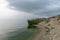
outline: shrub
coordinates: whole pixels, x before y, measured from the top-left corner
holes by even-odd
[[[34,26],[35,25],[47,19],[45,18],[42,18],[38,19],[28,20],[28,28],[36,28],[38,27]]]

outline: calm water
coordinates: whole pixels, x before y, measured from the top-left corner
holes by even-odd
[[[17,10],[16,7],[19,7],[16,5],[16,7],[12,6],[11,3],[13,3],[15,5],[16,3],[13,2],[19,2],[15,0],[12,1],[12,0],[10,0],[11,1],[11,3],[6,0],[0,0],[0,40],[27,40],[29,37],[32,36],[37,30],[34,29],[27,29],[28,24],[27,21],[28,19],[38,18],[39,16],[38,15],[35,15],[31,13],[24,12],[23,10],[21,11],[21,9],[19,9]],[[40,6],[38,5],[34,7],[35,4],[34,4],[35,3],[34,0],[33,0],[33,2],[32,2],[32,0],[31,0],[31,3],[34,3],[32,5],[30,4],[30,2],[29,2],[30,0],[26,2],[29,2],[29,4],[26,3],[27,5],[29,5],[28,7],[26,5],[24,5],[25,2],[24,1],[26,0],[23,0],[23,2],[24,2],[23,5],[21,4],[22,6],[21,6],[24,10],[25,8],[30,9],[30,12],[33,9],[35,10],[35,8],[37,9],[37,6],[39,6],[39,8],[38,11],[32,12],[35,13],[35,12],[38,12],[39,14],[40,10],[39,9],[40,9]],[[52,10],[50,9],[50,11],[49,11],[48,7],[47,7],[48,12],[47,11],[46,12],[44,11],[45,10],[45,7],[44,8],[42,8],[42,12],[41,13],[44,13],[43,16],[46,15],[45,13],[47,12],[48,13],[49,12],[50,14],[51,12],[50,12]],[[52,13],[56,13],[53,10]],[[31,7],[29,7],[31,5]],[[54,6],[56,5],[53,6],[55,8]],[[39,2],[37,1],[37,2]],[[18,3],[18,4],[20,4]],[[24,7],[25,6],[25,8]],[[60,14],[58,13],[58,14]],[[22,2],[21,2],[22,3]],[[50,2],[49,2],[50,3]],[[44,4],[44,3],[43,3]],[[19,5],[20,6],[20,5]],[[23,6],[23,7],[22,7]],[[33,6],[33,7],[32,6]],[[51,7],[52,8],[52,7]],[[43,9],[44,9],[44,10]],[[26,11],[26,10],[25,10]],[[55,10],[56,11],[56,10]],[[39,11],[39,12],[38,12]],[[45,12],[45,13],[44,12]],[[42,16],[42,15],[41,16]]]
[[[5,38],[1,39],[0,40],[28,40],[28,38],[34,34],[37,30],[32,29],[20,28],[16,31],[10,32],[6,34],[5,34]],[[4,35],[0,35],[3,37]]]
[[[0,40],[26,40],[32,35],[34,35],[32,34],[36,32],[36,30],[32,29],[27,29],[28,24],[27,21],[29,19],[37,18],[37,16],[35,15],[30,14],[26,14],[26,12],[23,16],[21,13],[13,13],[8,16],[8,14],[4,15],[4,17],[2,18],[0,18]],[[14,14],[14,15],[13,16],[13,14]],[[0,15],[0,17],[1,17],[1,16]],[[7,16],[7,17],[6,18],[6,16]]]
[[[31,29],[30,30],[26,28],[28,25],[27,21],[28,19],[32,19],[37,17],[37,15],[31,14],[21,11],[19,11],[11,9],[8,7],[9,3],[5,0],[0,0],[0,40],[28,40],[26,39],[36,31]]]

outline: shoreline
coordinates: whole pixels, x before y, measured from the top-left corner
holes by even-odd
[[[37,30],[38,30],[37,33],[35,33],[34,35],[31,36],[29,40],[60,40],[60,15],[54,16],[44,19],[43,18],[38,20],[32,20],[32,21],[31,20],[29,25],[31,25],[32,22],[32,25],[37,26],[35,28],[37,27],[38,29]],[[32,26],[29,26],[30,28],[32,28]],[[39,20],[42,20],[42,21],[39,21]],[[34,29],[34,27],[33,28]],[[38,22],[37,21],[38,21]],[[36,22],[37,22],[37,23]]]

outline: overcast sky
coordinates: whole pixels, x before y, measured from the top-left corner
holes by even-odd
[[[12,13],[15,17],[16,13],[24,14],[25,16],[26,12],[28,14],[36,14],[42,16],[51,16],[60,14],[60,0],[0,0],[0,15],[1,17],[0,18],[4,17],[11,16]],[[9,13],[11,14],[8,14]],[[18,15],[17,14],[17,16],[18,16]],[[21,16],[21,15],[20,14],[20,16]]]
[[[7,0],[9,3],[9,8],[20,11],[26,12],[34,14],[36,14],[44,16],[50,16],[60,14],[60,0]]]

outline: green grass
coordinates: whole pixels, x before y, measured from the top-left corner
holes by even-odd
[[[45,18],[40,18],[36,19],[28,20],[28,29],[32,28],[36,28],[38,27],[34,26],[41,22],[48,19]]]

